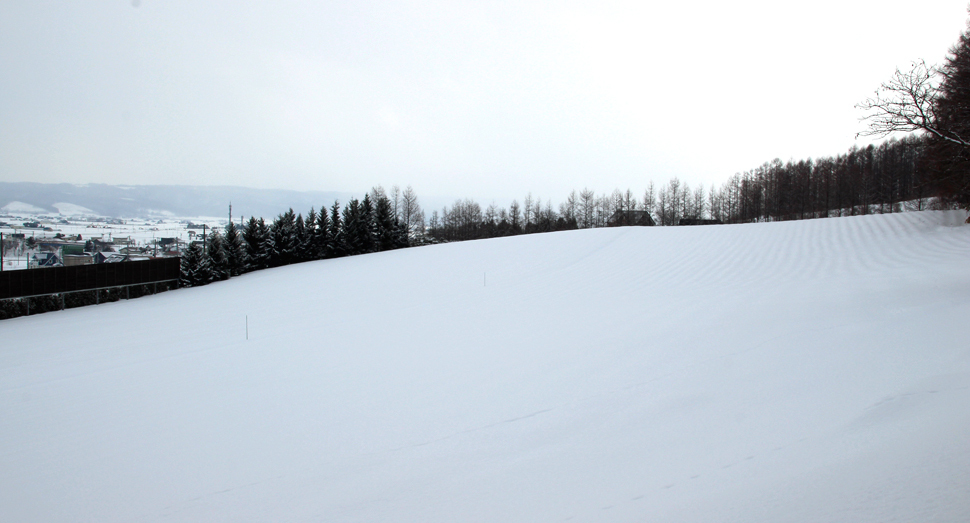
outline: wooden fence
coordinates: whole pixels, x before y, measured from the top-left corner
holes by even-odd
[[[180,258],[168,257],[140,261],[109,263],[0,272],[0,299],[28,297],[155,283],[178,280],[180,273]]]

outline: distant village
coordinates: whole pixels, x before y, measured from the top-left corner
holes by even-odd
[[[195,223],[189,220],[126,220],[98,217],[66,217],[58,215],[25,216],[0,213],[0,266],[3,271],[145,260],[151,258],[180,256],[191,244],[202,242],[207,230],[225,225],[225,220],[208,223]]]

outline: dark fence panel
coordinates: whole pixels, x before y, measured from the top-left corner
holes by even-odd
[[[180,259],[173,257],[138,261],[110,263],[10,271],[0,272],[0,299],[96,289],[100,288],[144,284],[178,279],[180,271]]]

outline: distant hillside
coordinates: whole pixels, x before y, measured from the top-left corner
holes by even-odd
[[[229,202],[233,203],[233,216],[261,216],[268,219],[290,208],[304,213],[313,207],[331,206],[335,199],[346,200],[352,195],[348,193],[313,191],[266,190],[231,186],[194,186],[162,185],[120,186],[101,184],[46,184],[27,182],[9,183],[0,181],[0,207],[12,212],[24,211],[72,214],[92,214],[110,217],[219,216],[227,215]]]

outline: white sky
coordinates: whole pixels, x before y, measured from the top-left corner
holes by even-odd
[[[672,176],[709,185],[770,160],[827,156],[845,152],[863,126],[854,105],[914,58],[940,63],[966,26],[966,0],[804,2],[483,2],[427,1],[284,2],[137,0],[32,2],[0,1],[0,181],[138,184],[195,184],[360,192],[374,185],[413,185],[419,195],[511,199],[531,193],[558,201],[571,189],[643,189],[650,179],[662,184]]]

